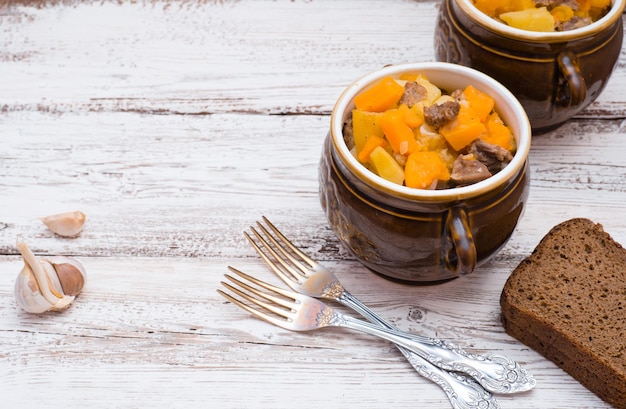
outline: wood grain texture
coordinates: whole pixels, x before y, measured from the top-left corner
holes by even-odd
[[[531,194],[524,218],[506,248],[473,275],[433,287],[400,285],[372,274],[346,254],[328,226],[319,204],[317,166],[334,101],[347,84],[369,71],[390,63],[433,60],[432,37],[439,2],[402,0],[220,1],[0,1],[0,395],[3,408],[59,408],[71,405],[94,408],[293,408],[344,407],[449,408],[442,391],[419,377],[391,344],[335,328],[307,334],[287,332],[259,321],[224,301],[215,291],[228,264],[275,281],[241,234],[262,215],[266,215],[304,251],[331,267],[353,294],[401,328],[450,339],[475,352],[503,352],[522,362],[537,377],[538,388],[524,395],[498,397],[503,408],[609,408],[559,368],[505,334],[499,320],[499,294],[509,273],[552,226],[570,217],[587,217],[601,223],[616,240],[626,244],[626,194],[624,157],[626,62],[623,53],[607,89],[593,105],[559,129],[534,139],[531,151]],[[38,255],[69,254],[86,264],[90,281],[74,305],[62,313],[31,315],[17,309],[12,286],[22,264],[14,244],[20,234]],[[64,239],[51,234],[37,217],[78,208],[88,215],[84,232],[77,239]]]

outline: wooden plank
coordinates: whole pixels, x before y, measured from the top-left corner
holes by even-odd
[[[293,233],[294,239],[320,259],[337,259],[345,256],[328,226],[319,203],[317,166],[328,124],[327,117],[307,115],[271,116],[264,115],[148,116],[131,113],[67,113],[60,116],[36,112],[6,113],[0,131],[8,140],[0,154],[3,177],[0,193],[11,200],[0,201],[0,254],[17,254],[14,243],[18,234],[31,241],[35,250],[44,254],[175,256],[207,257],[243,253],[247,245],[241,233],[263,214]],[[600,222],[619,239],[626,235],[626,224],[611,215],[624,210],[626,190],[621,182],[624,176],[621,120],[598,120],[594,121],[572,121],[552,133],[534,138],[530,156],[532,187],[526,214],[519,228],[522,249],[508,247],[503,251],[518,260],[528,253],[551,226],[570,217],[585,216]],[[78,239],[58,239],[36,218],[75,208],[84,211],[88,218],[83,234]],[[524,229],[535,231],[535,235],[527,236]]]
[[[340,329],[330,329],[309,333],[292,333],[262,322],[221,299],[215,291],[228,263],[271,282],[278,283],[260,260],[223,259],[91,257],[84,261],[90,276],[85,290],[67,311],[45,315],[30,315],[18,310],[10,295],[12,289],[5,279],[0,284],[0,365],[3,382],[3,402],[11,407],[37,407],[43,402],[53,408],[65,406],[72,397],[89,407],[181,407],[195,403],[217,407],[289,408],[296,402],[303,407],[312,408],[323,403],[330,407],[359,406],[372,409],[389,404],[408,406],[419,402],[426,407],[449,407],[445,395],[420,377],[389,343]],[[499,263],[493,268],[435,287],[408,286],[390,282],[370,273],[356,263],[342,262],[328,264],[354,294],[401,328],[454,340],[469,350],[480,352],[505,352],[516,359],[522,359],[529,370],[536,375],[540,386],[527,396],[500,398],[503,407],[539,408],[538,402],[551,402],[555,390],[567,390],[557,404],[575,408],[602,407],[598,399],[551,364],[504,334],[498,320],[497,296],[509,267],[507,263]],[[20,262],[13,257],[2,257],[3,276],[19,270]]]
[[[112,111],[203,115],[223,112],[328,114],[337,96],[346,85],[368,72],[389,64],[433,60],[432,41],[439,1],[396,1],[391,8],[386,0],[369,0],[366,8],[358,0],[301,2],[250,0],[238,2],[190,1],[170,4],[164,1],[128,2],[25,1],[26,6],[5,7],[0,19],[5,34],[0,39],[0,90],[0,110],[39,110],[60,113],[71,110]],[[621,58],[613,78],[598,100],[582,116],[625,117],[619,85],[626,80]],[[37,84],[25,89],[17,84]]]

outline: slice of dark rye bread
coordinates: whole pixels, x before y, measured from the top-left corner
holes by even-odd
[[[505,284],[500,300],[503,324],[507,333],[538,352],[553,362],[605,401],[619,408],[626,408],[626,250],[606,233],[601,225],[584,218],[575,218],[564,222],[552,228],[540,242],[532,254],[521,262],[512,273]]]

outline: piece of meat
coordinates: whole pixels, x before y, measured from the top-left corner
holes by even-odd
[[[536,7],[546,7],[549,9],[562,5],[570,7],[572,10],[577,11],[579,8],[579,4],[578,0],[535,0],[534,2]]]
[[[464,93],[462,89],[457,89],[450,94],[451,97],[460,102],[461,101],[466,100],[465,94]]]
[[[395,151],[392,155],[394,159],[400,166],[404,167],[406,164],[407,159],[407,155],[399,154],[401,153],[395,153]]]
[[[452,181],[459,185],[466,185],[475,183],[487,179],[492,175],[488,168],[471,154],[467,154],[463,155],[459,155],[453,165],[451,176]]]
[[[460,109],[460,104],[456,101],[447,101],[441,104],[434,104],[424,108],[424,119],[427,124],[435,128],[439,128],[447,123],[456,119]]]
[[[352,116],[350,116],[344,124],[342,131],[345,143],[348,148],[351,149],[355,146],[353,131],[353,125]]]
[[[420,84],[416,82],[406,82],[404,89],[404,93],[400,99],[399,104],[406,104],[410,108],[415,104],[425,99],[427,95],[427,91],[425,87]]]
[[[490,173],[495,174],[504,168],[513,158],[513,156],[510,151],[500,146],[486,142],[480,139],[476,139],[471,145],[469,151],[476,159],[486,166]]]
[[[575,16],[570,19],[566,21],[560,22],[556,25],[556,31],[567,31],[586,26],[592,23],[592,19],[588,17],[581,17]]]

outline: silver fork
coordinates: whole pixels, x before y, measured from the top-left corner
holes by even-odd
[[[393,330],[385,330],[375,324],[364,322],[337,312],[320,301],[312,297],[279,288],[248,275],[232,267],[228,267],[233,273],[267,291],[263,291],[227,274],[225,276],[230,282],[220,282],[231,294],[219,289],[217,291],[228,300],[256,316],[280,327],[295,331],[307,331],[330,326],[345,327],[355,329],[378,336],[396,342],[411,343],[400,335],[393,334]],[[415,366],[419,372],[441,387],[448,397],[454,409],[499,409],[500,405],[493,396],[479,385],[468,378],[463,379],[462,375],[446,372],[414,355]],[[248,302],[244,302],[232,295],[235,294]]]
[[[295,291],[313,297],[334,300],[356,311],[370,321],[378,324],[387,329],[398,330],[393,325],[387,322],[367,307],[348,291],[343,286],[334,274],[319,263],[310,258],[288,240],[266,217],[262,218],[273,234],[259,222],[258,227],[264,234],[267,240],[254,228],[250,229],[266,251],[261,248],[249,234],[244,233],[257,252],[279,277]],[[418,356],[445,370],[465,373],[473,378],[488,391],[495,393],[509,394],[527,391],[535,387],[536,381],[529,373],[516,362],[505,356],[496,354],[480,355],[467,352],[455,344],[444,340],[413,334],[403,333],[415,344],[411,351],[400,349],[412,364]]]

